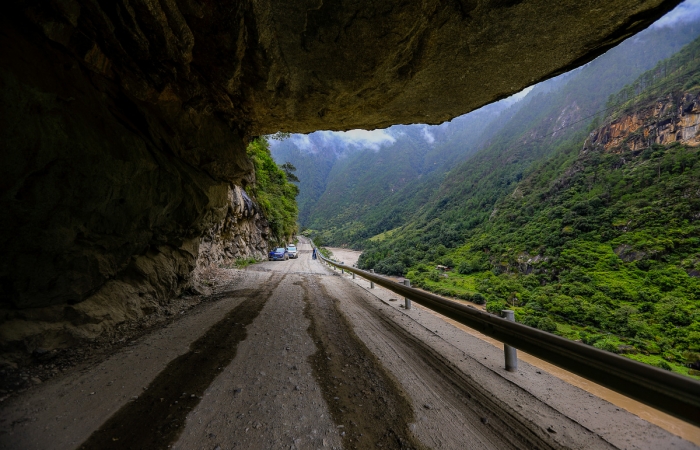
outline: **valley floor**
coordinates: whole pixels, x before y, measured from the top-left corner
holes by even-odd
[[[299,259],[282,262],[265,262],[240,270],[223,270],[210,300],[173,323],[148,333],[106,359],[54,378],[4,402],[0,414],[0,449],[136,448],[225,449],[234,448],[598,448],[694,448],[698,447],[522,360],[516,374],[504,371],[502,350],[420,308],[404,311],[398,298],[385,289],[370,290],[367,282],[342,277],[311,258],[311,246],[301,241]]]

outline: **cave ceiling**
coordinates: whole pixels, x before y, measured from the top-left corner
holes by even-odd
[[[16,9],[51,40],[71,52],[92,70],[117,81],[130,96],[141,101],[214,114],[239,131],[243,139],[276,131],[309,132],[321,129],[341,130],[384,127],[398,123],[441,123],[585,63],[645,27],[677,5],[679,1],[647,0],[560,0],[459,0],[389,1],[255,0],[247,1],[143,0],[97,1],[89,0],[54,0],[50,2],[15,2]]]

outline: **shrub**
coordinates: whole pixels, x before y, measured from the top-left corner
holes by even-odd
[[[497,301],[490,301],[486,303],[486,310],[491,313],[500,315],[501,310],[509,309],[507,305],[504,301],[500,300],[495,300]]]
[[[657,360],[659,361],[653,363],[653,365],[660,368],[665,370],[672,371],[672,366],[667,362],[663,360]]]
[[[528,315],[523,317],[521,323],[528,326],[533,327],[537,327],[537,325],[540,319],[537,317],[532,315]]]
[[[460,263],[457,268],[458,273],[466,275],[472,273],[473,269],[471,264],[470,263],[470,262],[465,260],[465,261],[460,262]]]
[[[616,340],[608,338],[604,338],[599,340],[593,344],[593,347],[610,352],[617,353],[619,344]]]
[[[556,324],[551,318],[547,317],[542,317],[537,323],[537,328],[544,331],[548,332],[553,333],[557,331],[557,327]]]
[[[485,298],[482,294],[477,292],[471,296],[471,301],[472,301],[477,304],[482,305],[486,303],[486,299]]]

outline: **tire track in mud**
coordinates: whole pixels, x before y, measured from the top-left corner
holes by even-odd
[[[79,449],[166,449],[177,439],[184,426],[186,417],[199,403],[202,394],[220,373],[236,356],[238,344],[247,338],[246,327],[254,321],[285,276],[278,275],[261,288],[218,293],[215,297],[235,296],[247,298],[242,303],[229,312],[202,336],[190,345],[189,351],[171,361],[148,386],[142,395],[125,405],[113,415],[81,445]]]
[[[563,449],[567,448],[554,440],[541,428],[523,417],[514,413],[514,408],[501,402],[467,374],[462,372],[443,356],[417,337],[413,335],[381,311],[349,291],[348,296],[354,305],[379,321],[380,327],[375,327],[376,333],[384,335],[393,348],[407,349],[407,360],[413,361],[414,371],[423,372],[423,379],[430,380],[432,389],[446,393],[443,397],[456,409],[479,426],[489,428],[492,436],[496,436],[499,440],[493,443],[495,448]],[[597,448],[612,448],[612,445],[594,433],[570,419],[566,419],[572,428],[580,428],[580,432],[588,434],[588,445]],[[422,371],[419,367],[418,360],[423,367]],[[548,405],[543,407],[551,409]]]
[[[371,352],[355,334],[352,328],[335,304],[336,300],[331,297],[317,279],[305,277],[303,283],[305,307],[304,314],[310,321],[308,332],[319,349],[308,358],[314,374],[345,447],[349,449],[381,448],[396,449],[421,449],[425,448],[410,432],[409,425],[414,419],[411,403],[402,389],[384,369]]]

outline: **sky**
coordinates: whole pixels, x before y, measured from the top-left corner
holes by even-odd
[[[700,0],[687,0],[668,13],[652,25],[652,27],[665,27],[672,26],[678,23],[694,21],[700,18]]]
[[[319,146],[325,142],[330,147],[348,149],[371,149],[377,151],[381,148],[394,143],[400,131],[389,129],[365,130],[358,129],[345,132],[323,131],[318,131],[308,135],[294,134],[290,138],[296,147],[303,151],[316,152],[320,150]],[[652,25],[652,27],[671,27],[679,23],[692,21],[700,19],[700,0],[686,0]],[[421,134],[428,144],[432,144],[436,140],[432,131],[436,126],[418,124],[412,126],[421,127]],[[507,104],[513,104],[523,99],[535,86],[531,86],[501,101]],[[278,145],[278,141],[271,141],[272,146]]]

